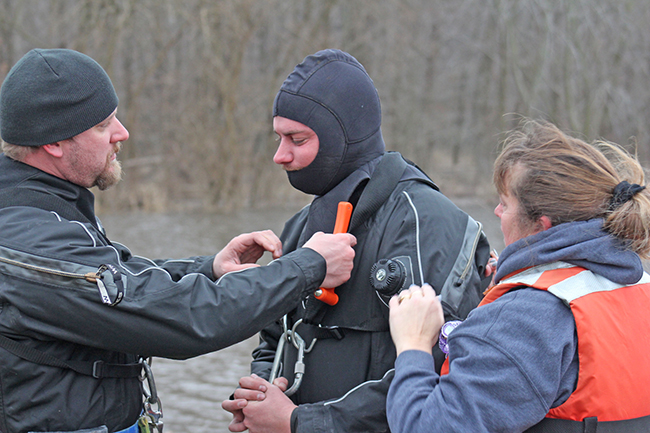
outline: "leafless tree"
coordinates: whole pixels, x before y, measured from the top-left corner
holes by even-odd
[[[603,138],[625,144],[635,144],[644,164],[650,162],[650,138],[645,124],[650,115],[650,35],[645,29],[650,17],[650,3],[645,0],[391,0],[78,0],[0,0],[0,80],[4,77],[13,63],[31,48],[67,47],[90,54],[108,70],[120,97],[119,115],[132,134],[122,153],[127,176],[122,184],[98,198],[102,208],[169,210],[194,208],[227,210],[239,207],[260,207],[306,198],[292,190],[283,174],[271,161],[275,148],[270,112],[274,94],[288,74],[305,56],[325,47],[342,48],[357,57],[371,74],[382,100],[384,136],[389,149],[400,151],[427,171],[449,195],[491,195],[490,173],[500,133],[514,125],[518,116],[543,117],[588,139]]]

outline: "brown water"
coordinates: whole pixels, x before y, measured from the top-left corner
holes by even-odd
[[[227,432],[231,416],[220,408],[221,401],[227,399],[237,385],[239,378],[249,373],[250,354],[258,342],[254,337],[223,350],[184,361],[178,361],[156,358],[153,363],[153,369],[159,394],[162,400],[166,433],[194,433]],[[258,211],[249,211],[226,215],[214,214],[142,214],[106,215],[101,218],[110,239],[127,245],[134,254],[155,258],[180,258],[195,255],[214,254],[233,237],[240,233],[268,228],[280,233],[284,223],[298,208]],[[504,247],[498,219],[494,215],[492,206],[475,201],[465,200],[454,200],[459,206],[483,223],[485,231],[493,246],[499,251]],[[268,262],[269,258],[265,256],[261,262]]]

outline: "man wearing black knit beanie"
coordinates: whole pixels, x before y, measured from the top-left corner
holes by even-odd
[[[111,243],[94,212],[94,195],[88,188],[106,189],[120,180],[121,169],[116,156],[129,133],[116,117],[118,98],[107,73],[97,62],[82,53],[66,49],[34,49],[21,58],[8,73],[0,89],[0,132],[3,152],[0,156],[0,390],[0,433],[38,432],[135,433],[163,430],[160,400],[156,394],[143,398],[142,374],[154,392],[152,372],[144,359],[153,356],[183,359],[215,351],[250,337],[280,314],[285,314],[302,298],[324,284],[340,285],[350,277],[355,239],[351,234],[316,235],[299,250],[282,256],[280,240],[270,230],[239,235],[215,256],[194,257],[184,260],[153,260],[133,255],[124,245]],[[254,264],[266,249],[277,259],[264,268]]]
[[[441,194],[427,175],[396,152],[386,152],[381,130],[381,104],[373,82],[363,66],[351,55],[339,50],[327,49],[306,57],[285,80],[275,98],[273,109],[273,127],[280,141],[273,161],[285,170],[292,187],[315,197],[311,203],[288,221],[281,236],[285,254],[300,247],[316,231],[333,232],[339,201],[350,202],[354,208],[348,229],[358,240],[351,279],[333,290],[339,301],[324,302],[323,291],[312,293],[297,302],[294,310],[261,332],[260,344],[253,353],[252,376],[242,378],[232,400],[223,401],[222,407],[233,414],[230,431],[290,433],[333,432],[388,432],[385,404],[396,355],[388,324],[388,300],[411,284],[431,284],[442,298],[447,318],[464,318],[478,303],[489,280],[484,274],[490,248],[480,225]],[[440,361],[444,355],[438,350],[435,354]]]

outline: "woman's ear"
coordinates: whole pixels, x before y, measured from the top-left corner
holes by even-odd
[[[540,231],[544,231],[547,230],[552,227],[551,219],[546,216],[541,216],[538,221],[538,223],[540,227]]]

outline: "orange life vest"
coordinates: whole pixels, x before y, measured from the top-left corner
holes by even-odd
[[[579,373],[576,389],[563,404],[549,411],[546,418],[566,420],[582,421],[587,418],[597,417],[598,422],[627,420],[650,416],[650,276],[645,273],[640,281],[631,285],[620,285],[580,267],[561,262],[556,263],[529,268],[509,276],[491,289],[479,305],[489,304],[514,288],[525,286],[548,291],[564,301],[571,309],[575,319],[578,339]],[[449,371],[448,360],[443,366],[443,375]]]

